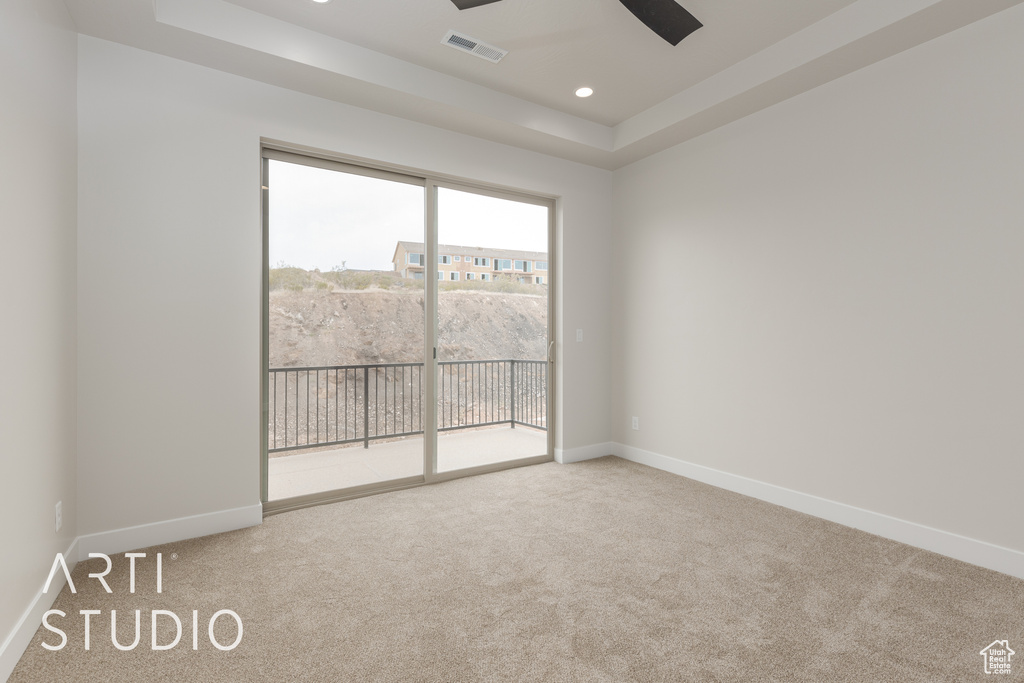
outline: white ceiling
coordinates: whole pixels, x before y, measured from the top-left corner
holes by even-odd
[[[674,48],[643,25],[616,0],[507,0],[459,12],[449,0],[336,0],[323,6],[308,0],[65,0],[81,32],[331,99],[606,168],[616,168],[771,105],[1013,5],[1024,0],[685,0],[682,4],[705,25]],[[495,65],[440,44],[449,28],[511,51]],[[582,84],[594,88],[596,95],[584,100],[572,95]]]
[[[855,0],[682,0],[682,4],[705,25],[674,48],[644,25],[617,0],[506,0],[460,12],[450,0],[337,0],[323,5],[307,0],[229,0],[233,4],[520,98],[611,127],[835,12]],[[511,52],[497,65],[442,46],[441,40],[450,28]],[[585,84],[595,89],[595,95],[585,100],[575,97],[574,91]]]

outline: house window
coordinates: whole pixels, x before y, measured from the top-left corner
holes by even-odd
[[[494,259],[494,271],[511,270],[512,268],[512,261],[508,259]]]
[[[518,271],[527,272],[532,272],[532,265],[531,261],[521,260],[516,260],[514,263],[514,269]]]
[[[454,261],[456,262],[460,262],[461,261],[461,257],[459,255],[455,255],[454,257]]]
[[[466,275],[466,280],[475,280],[476,278],[476,274],[472,272],[467,272]]]
[[[407,253],[407,263],[415,265],[424,265],[423,254],[419,253]]]
[[[480,276],[482,281],[490,281],[492,276],[488,273],[482,273]]]
[[[439,270],[437,273],[438,277],[436,278],[439,280],[443,280],[444,278],[444,271]]]
[[[412,273],[412,279],[416,280],[420,280],[424,279],[424,273],[422,272],[417,271]]]
[[[536,260],[535,265],[536,270],[548,270],[548,263],[545,261],[537,261]]]
[[[536,284],[540,285],[544,284],[544,278],[540,276],[535,277]]]
[[[486,257],[473,257],[473,265],[475,266],[486,267],[490,266],[490,259]]]
[[[438,255],[438,263],[446,265],[451,264],[451,255]]]
[[[450,274],[450,280],[454,281],[458,281],[459,279],[459,272],[457,271],[452,271]]]

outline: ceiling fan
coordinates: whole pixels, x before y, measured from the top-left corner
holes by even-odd
[[[653,31],[674,46],[686,37],[704,25],[674,0],[618,0]],[[500,0],[451,0],[460,10],[464,10],[499,1]]]

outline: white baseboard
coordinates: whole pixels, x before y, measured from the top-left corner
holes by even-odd
[[[615,454],[619,444],[611,442],[605,442],[586,446],[569,449],[555,449],[555,460],[561,464],[565,464],[602,457]]]
[[[45,583],[45,577],[41,577],[40,589],[28,607],[0,647],[0,681],[7,681],[40,626],[44,614],[51,606],[67,582],[63,571],[56,571],[48,592],[44,593],[42,589]],[[73,571],[78,555],[78,539],[75,538],[63,555],[69,571]]]
[[[254,526],[262,523],[262,505],[258,503],[250,506],[208,513],[80,536],[78,540],[78,560],[88,559],[88,553],[112,554]]]
[[[614,442],[612,452],[619,457],[679,475],[840,524],[989,569],[1024,579],[1024,552],[1011,549],[837,502],[691,463],[667,456]]]

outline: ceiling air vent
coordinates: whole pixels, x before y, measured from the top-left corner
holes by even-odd
[[[453,48],[487,60],[493,63],[497,63],[509,53],[507,51],[485,43],[455,31],[451,29],[445,36],[441,42],[446,45]]]

